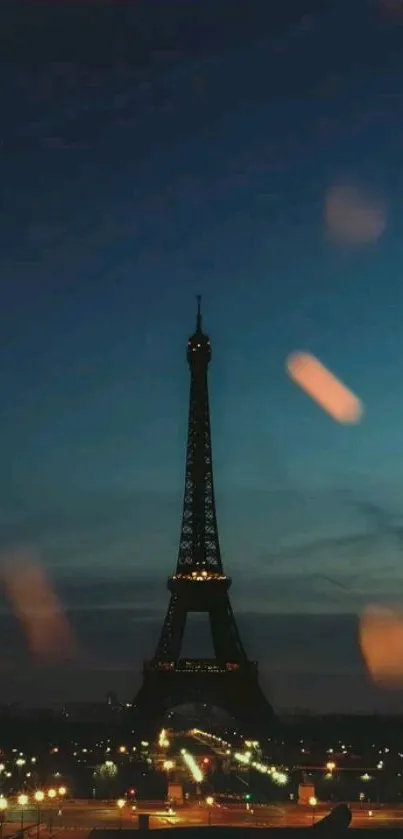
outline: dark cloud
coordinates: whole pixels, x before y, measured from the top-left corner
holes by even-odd
[[[3,111],[8,113],[7,126],[3,133],[6,150],[12,152],[25,141],[33,148],[47,138],[58,139],[58,148],[100,145],[101,138],[115,122],[135,113],[137,119],[165,110],[172,98],[172,64],[176,73],[183,64],[190,65],[208,50],[210,59],[219,44],[227,53],[254,42],[257,33],[262,31],[262,8],[260,3],[251,1],[252,8],[246,17],[244,4],[240,2],[228,28],[226,12],[206,3],[191,9],[158,3],[156,7],[129,9],[112,3],[93,10],[89,19],[81,9],[57,5],[57,12],[48,7],[45,16],[36,8],[33,17],[28,8],[20,9],[17,19],[9,9],[0,30],[4,45],[2,59],[9,55],[9,83],[3,95]],[[300,14],[277,9],[274,16],[266,9],[263,14],[266,30],[273,34],[293,32]],[[200,96],[192,96],[199,106],[204,103]],[[31,32],[31,38],[26,43],[26,31]],[[312,0],[312,12],[319,5]],[[210,97],[216,98],[213,84]],[[196,73],[190,66],[191,77]]]

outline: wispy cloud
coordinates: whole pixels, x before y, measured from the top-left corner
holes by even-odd
[[[363,598],[377,595],[388,598],[396,594],[396,585],[403,575],[401,560],[402,530],[399,519],[379,510],[375,503],[357,500],[348,505],[331,492],[308,494],[291,489],[278,493],[271,491],[220,490],[218,504],[223,555],[226,571],[234,576],[234,596],[241,592],[240,609],[254,598],[268,610],[294,611],[298,609],[338,608],[343,611],[361,608]],[[165,591],[165,577],[175,569],[178,545],[178,525],[181,513],[181,491],[149,492],[122,488],[88,491],[73,489],[66,485],[58,491],[43,483],[25,487],[24,495],[8,494],[4,488],[0,518],[3,548],[28,544],[40,555],[47,568],[61,580],[68,581],[89,573],[100,576],[101,584],[94,582],[94,593],[108,585],[113,600],[114,585],[111,581],[116,573],[142,587],[146,569],[153,561],[152,588],[156,593]],[[234,537],[233,525],[235,515],[243,540]],[[246,549],[248,554],[248,565],[243,564]],[[329,535],[318,535],[319,525],[323,534],[328,529]],[[157,522],[150,533],[150,520]]]

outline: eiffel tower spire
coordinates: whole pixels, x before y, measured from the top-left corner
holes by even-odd
[[[202,571],[222,573],[222,567],[216,513],[213,477],[211,435],[207,370],[211,359],[211,343],[209,338],[202,330],[201,299],[198,295],[197,305],[196,332],[188,339],[187,358],[190,369],[190,393],[185,475],[185,487],[183,505],[181,534],[177,566],[177,573],[195,571]]]
[[[201,295],[197,295],[196,300],[197,298],[197,308],[196,329],[196,333],[202,333],[202,325],[201,304]]]

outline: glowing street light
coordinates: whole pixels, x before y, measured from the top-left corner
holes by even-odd
[[[126,803],[125,799],[119,798],[116,803],[120,813],[120,829],[122,829],[123,807],[124,808]]]
[[[326,769],[327,769],[329,773],[331,773],[335,770],[336,766],[335,762],[331,761],[328,761],[326,765]]]
[[[213,796],[207,796],[206,799],[206,803],[208,807],[208,823],[210,827],[211,825],[211,811],[215,801]]]
[[[315,809],[317,805],[317,799],[315,796],[311,796],[309,799],[309,805],[311,806],[312,810],[312,824],[314,824],[315,820]]]
[[[58,795],[62,797],[63,797],[66,795],[67,791],[66,787],[64,786],[60,786],[58,790]]]
[[[41,790],[37,790],[34,794],[34,798],[37,804],[37,839],[39,839],[40,825],[41,820],[40,805],[43,801],[45,797],[45,793]]]
[[[3,827],[5,819],[5,812],[7,808],[8,804],[7,799],[2,796],[0,798],[0,839],[3,839]]]
[[[18,797],[17,801],[21,808],[21,834],[23,834],[24,822],[24,808],[28,803],[29,799],[27,795],[25,794],[20,794]]]
[[[52,788],[48,790],[47,795],[53,802],[57,795],[57,793],[56,789]],[[49,832],[52,833],[53,825],[53,813],[52,809],[50,809],[49,816]]]

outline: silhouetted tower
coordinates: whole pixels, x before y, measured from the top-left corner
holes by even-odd
[[[180,704],[198,701],[207,702],[227,710],[250,732],[269,725],[274,713],[259,687],[257,663],[249,661],[242,643],[228,594],[232,580],[224,574],[220,551],[215,504],[208,388],[208,368],[211,358],[210,338],[202,330],[201,299],[197,297],[196,331],[188,341],[187,355],[190,371],[190,394],[184,499],[180,542],[176,573],[168,579],[170,602],[153,660],[145,663],[143,684],[134,704],[139,715],[149,719],[158,727],[166,710]],[[181,659],[181,650],[187,616],[190,612],[206,613],[209,617],[215,659]]]

